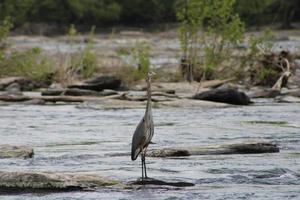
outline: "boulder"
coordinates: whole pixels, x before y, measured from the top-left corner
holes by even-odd
[[[100,76],[95,78],[84,82],[80,84],[77,84],[68,86],[68,88],[76,88],[80,89],[97,91],[101,91],[105,89],[110,89],[115,90],[120,89],[121,85],[121,80],[113,76]]]
[[[0,145],[0,159],[7,158],[32,158],[34,154],[34,153],[33,149],[25,146],[21,146],[7,145]]]
[[[205,91],[201,93],[199,93],[193,96],[192,99],[203,100],[210,101],[219,102],[237,105],[247,105],[251,103],[250,98],[243,92],[241,92],[235,89],[229,88],[216,88],[218,89],[214,89],[207,91]]]
[[[250,154],[271,153],[275,153],[279,152],[279,147],[275,144],[269,143],[271,142],[259,141],[247,141],[245,142],[241,142],[228,144],[214,145],[202,145],[192,147],[180,148],[166,148],[157,150],[153,150],[148,152],[148,156],[153,157],[169,157],[179,156],[202,155],[211,155],[234,154]]]
[[[40,172],[0,172],[0,194],[3,193],[43,192],[53,192],[74,191],[89,190],[117,185],[121,185],[119,181],[114,180],[102,177],[96,174],[80,173],[62,173]]]
[[[23,95],[21,91],[21,86],[19,85],[20,84],[15,82],[11,84],[5,88],[5,94],[10,95],[14,95],[18,96],[19,95]]]
[[[38,85],[34,82],[33,81],[28,79],[24,77],[8,77],[6,78],[1,78],[0,81],[0,90],[4,90],[9,86],[12,84],[16,83],[20,86],[20,90],[24,91],[25,90],[31,90],[38,87]]]

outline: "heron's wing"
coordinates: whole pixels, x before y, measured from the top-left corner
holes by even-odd
[[[135,160],[139,154],[142,150],[143,146],[142,146],[144,143],[147,137],[146,132],[146,126],[145,117],[143,117],[141,121],[139,123],[133,135],[132,141],[131,156],[132,160]]]

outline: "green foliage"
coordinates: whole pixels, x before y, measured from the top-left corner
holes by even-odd
[[[18,52],[16,51],[11,53],[11,54],[4,58],[0,64],[1,71],[0,72],[0,76],[24,76],[36,81],[43,83],[47,83],[48,84],[49,79],[53,73],[53,69],[50,62],[49,63],[49,58],[41,54],[41,52],[39,48],[32,48],[32,49],[22,52]]]
[[[266,85],[271,82],[273,81],[274,77],[277,77],[278,73],[277,71],[271,68],[260,67],[258,72],[257,73],[258,80],[260,84]]]
[[[172,21],[175,21],[175,13],[174,6],[173,6],[176,1],[176,0],[146,0],[148,1],[142,0],[117,0],[116,2],[121,6],[122,10],[120,18],[120,22],[128,24],[135,24],[156,23]]]
[[[181,24],[178,30],[179,32],[179,38],[183,55],[183,57],[191,59],[191,55],[193,55],[193,51],[195,51],[195,49],[193,45],[198,42],[198,33],[202,28],[203,21],[205,17],[206,10],[206,6],[204,5],[204,1],[191,0],[189,1],[185,0],[183,1],[179,1],[178,4],[179,8],[177,12],[177,18],[178,20]]]
[[[11,18],[11,22],[16,26],[18,26],[27,22],[29,17],[30,10],[34,4],[34,1],[36,0],[12,0],[14,1],[8,0],[1,0],[0,3],[0,20],[3,20],[9,17]]]
[[[206,15],[207,23],[207,30],[206,34],[207,40],[204,40],[205,50],[205,54],[203,70],[206,78],[210,78],[213,74],[214,70],[221,65],[231,57],[232,51],[229,47],[236,45],[243,39],[244,31],[244,25],[241,21],[238,15],[234,13],[233,7],[236,0],[207,0],[207,17]]]
[[[181,7],[178,11],[177,15],[178,19],[181,23],[179,30],[180,40],[184,59],[185,57],[195,68],[200,67],[204,76],[208,79],[212,77],[215,70],[230,57],[231,52],[230,47],[236,45],[243,39],[244,31],[244,25],[237,14],[234,13],[234,7],[235,0],[190,0],[182,2]],[[201,59],[201,53],[198,46],[202,46],[204,51],[204,57]],[[202,35],[200,35],[199,31],[202,31]]]
[[[120,5],[114,1],[104,0],[63,0],[65,1],[57,0],[44,0],[42,1],[38,0],[34,0],[34,5],[31,11],[30,17],[31,21],[40,22],[40,21],[47,22],[57,23],[61,24],[78,23],[83,23],[90,25],[97,23],[103,23],[110,22],[118,20],[120,15],[121,9]]]
[[[206,4],[219,4],[221,1],[203,0],[196,1],[194,0],[105,0],[0,0],[0,20],[4,19],[8,16],[12,17],[12,22],[18,27],[28,23],[36,22],[51,23],[56,23],[60,25],[68,25],[72,23],[76,24],[91,25],[113,25],[118,24],[135,25],[156,24],[176,22],[176,12],[178,18],[178,8],[181,9],[181,5],[186,1],[190,2],[190,5],[197,4],[195,7],[189,6],[189,10],[198,9],[205,12],[198,15],[206,16],[205,11]],[[298,0],[237,0],[234,5],[234,9],[240,16],[243,21],[250,25],[260,25],[275,22],[282,22],[283,27],[290,27],[291,22],[300,20],[300,5]],[[198,6],[201,4],[205,6]]]
[[[142,76],[141,78],[139,74],[137,71],[137,69],[132,66],[123,66],[117,71],[116,72],[116,76],[122,80],[122,83],[126,84],[124,85],[126,86],[130,86],[137,82],[137,81],[141,80]]]
[[[2,46],[3,46],[6,39],[9,33],[11,28],[12,28],[12,24],[9,18],[4,19],[1,23],[0,21],[0,50]]]
[[[252,1],[246,0],[237,0],[235,5],[235,9],[246,24],[253,25],[261,25],[271,20],[269,16],[267,15],[266,11],[274,2],[274,0],[250,0]]]
[[[137,42],[133,48],[132,51],[132,55],[135,62],[138,66],[137,73],[140,77],[146,77],[147,73],[149,72],[150,64],[150,54],[149,56],[150,47],[147,43],[143,42]]]
[[[77,30],[76,29],[74,24],[71,24],[70,26],[67,34],[68,38],[68,42],[73,43],[75,42],[75,38],[78,34]]]
[[[133,47],[129,49],[125,48],[126,49],[122,48],[118,50],[118,54],[121,56],[125,56],[129,58],[129,61],[131,58],[131,63],[128,64],[128,65],[121,68],[121,72],[117,74],[123,81],[129,85],[137,81],[145,78],[149,70],[150,66],[150,45],[145,42],[136,42],[134,46]]]
[[[273,69],[273,65],[267,66],[260,62],[259,61],[266,59],[265,56],[271,54],[271,49],[273,46],[273,42],[274,36],[270,30],[266,30],[262,35],[258,37],[252,36],[250,37],[249,44],[249,52],[247,56],[248,63],[250,63],[249,65],[253,68],[252,72],[252,76],[256,77],[258,78],[258,82],[263,85],[273,84],[274,80],[276,80],[279,74],[278,70]]]
[[[270,52],[272,47],[273,47],[273,42],[274,36],[270,30],[268,29],[266,29],[261,36],[253,36],[255,35],[250,36],[249,41],[249,53],[248,53],[250,60],[254,60],[263,53],[268,53]]]
[[[89,36],[87,40],[87,43],[84,49],[79,51],[79,52],[74,54],[70,56],[70,65],[66,68],[68,68],[67,71],[74,75],[78,75],[82,77],[83,78],[88,78],[94,75],[96,72],[98,68],[97,58],[95,53],[93,51],[93,39],[94,35],[95,27],[92,27]],[[71,25],[71,26],[68,32],[68,39],[72,44],[74,41],[75,37],[78,33],[74,25]]]

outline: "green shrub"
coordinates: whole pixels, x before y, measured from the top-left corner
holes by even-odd
[[[258,36],[252,35],[249,37],[248,44],[249,48],[247,50],[240,58],[240,71],[238,76],[239,78],[252,77],[251,80],[253,82],[258,82],[264,85],[272,80],[277,78],[277,76],[273,76],[279,73],[272,69],[272,66],[266,66],[261,63],[261,61],[265,59],[264,56],[271,54],[271,50],[273,46],[273,42],[274,36],[270,30],[267,30],[262,33],[264,34]]]
[[[213,78],[215,72],[217,68],[227,63],[228,59],[231,57],[232,53],[231,47],[239,43],[243,39],[244,31],[244,25],[241,21],[238,15],[234,13],[234,6],[235,0],[192,0],[188,1],[184,1],[188,4],[182,4],[177,14],[178,19],[181,23],[179,30],[179,37],[181,42],[182,52],[182,57],[186,58],[191,63],[194,68],[194,71],[200,71],[196,68],[199,68],[203,75],[208,79]],[[200,48],[201,45],[203,49]]]
[[[0,76],[24,76],[41,83],[50,84],[53,73],[53,69],[48,57],[42,55],[39,48],[32,48],[32,49],[24,51],[17,52],[16,50],[9,55],[5,56],[0,64]]]
[[[146,77],[150,67],[150,54],[149,56],[150,47],[147,43],[143,42],[137,42],[133,48],[132,51],[132,55],[134,60],[138,67],[137,72],[138,75],[142,78]]]
[[[145,42],[136,42],[132,48],[121,48],[116,52],[121,56],[127,56],[131,62],[122,67],[117,73],[117,76],[122,79],[125,84],[129,86],[138,81],[145,78],[150,68],[150,45]]]
[[[95,53],[93,51],[93,39],[95,27],[93,26],[91,29],[89,36],[87,40],[87,43],[84,49],[71,55],[70,56],[70,61],[69,65],[66,70],[67,71],[72,75],[74,76],[78,76],[82,78],[89,78],[95,74],[97,72],[98,68],[97,57]],[[68,40],[71,44],[71,45],[75,43],[75,38],[78,34],[78,33],[74,25],[71,25],[69,30],[68,33]]]
[[[10,31],[10,30],[12,27],[13,26],[10,19],[8,18],[4,19],[1,23],[0,21],[0,51],[4,48],[6,44],[5,45],[5,41]],[[1,51],[0,53],[1,55]]]

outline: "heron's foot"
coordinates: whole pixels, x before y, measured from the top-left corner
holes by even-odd
[[[138,178],[137,182],[150,182],[156,180],[156,179],[148,177],[141,177],[139,178]]]
[[[166,186],[183,187],[188,187],[196,185],[193,183],[178,181],[180,182],[167,182],[165,181],[152,178],[144,178],[143,181],[140,177],[137,181],[131,183],[131,184],[136,185],[149,185]]]

